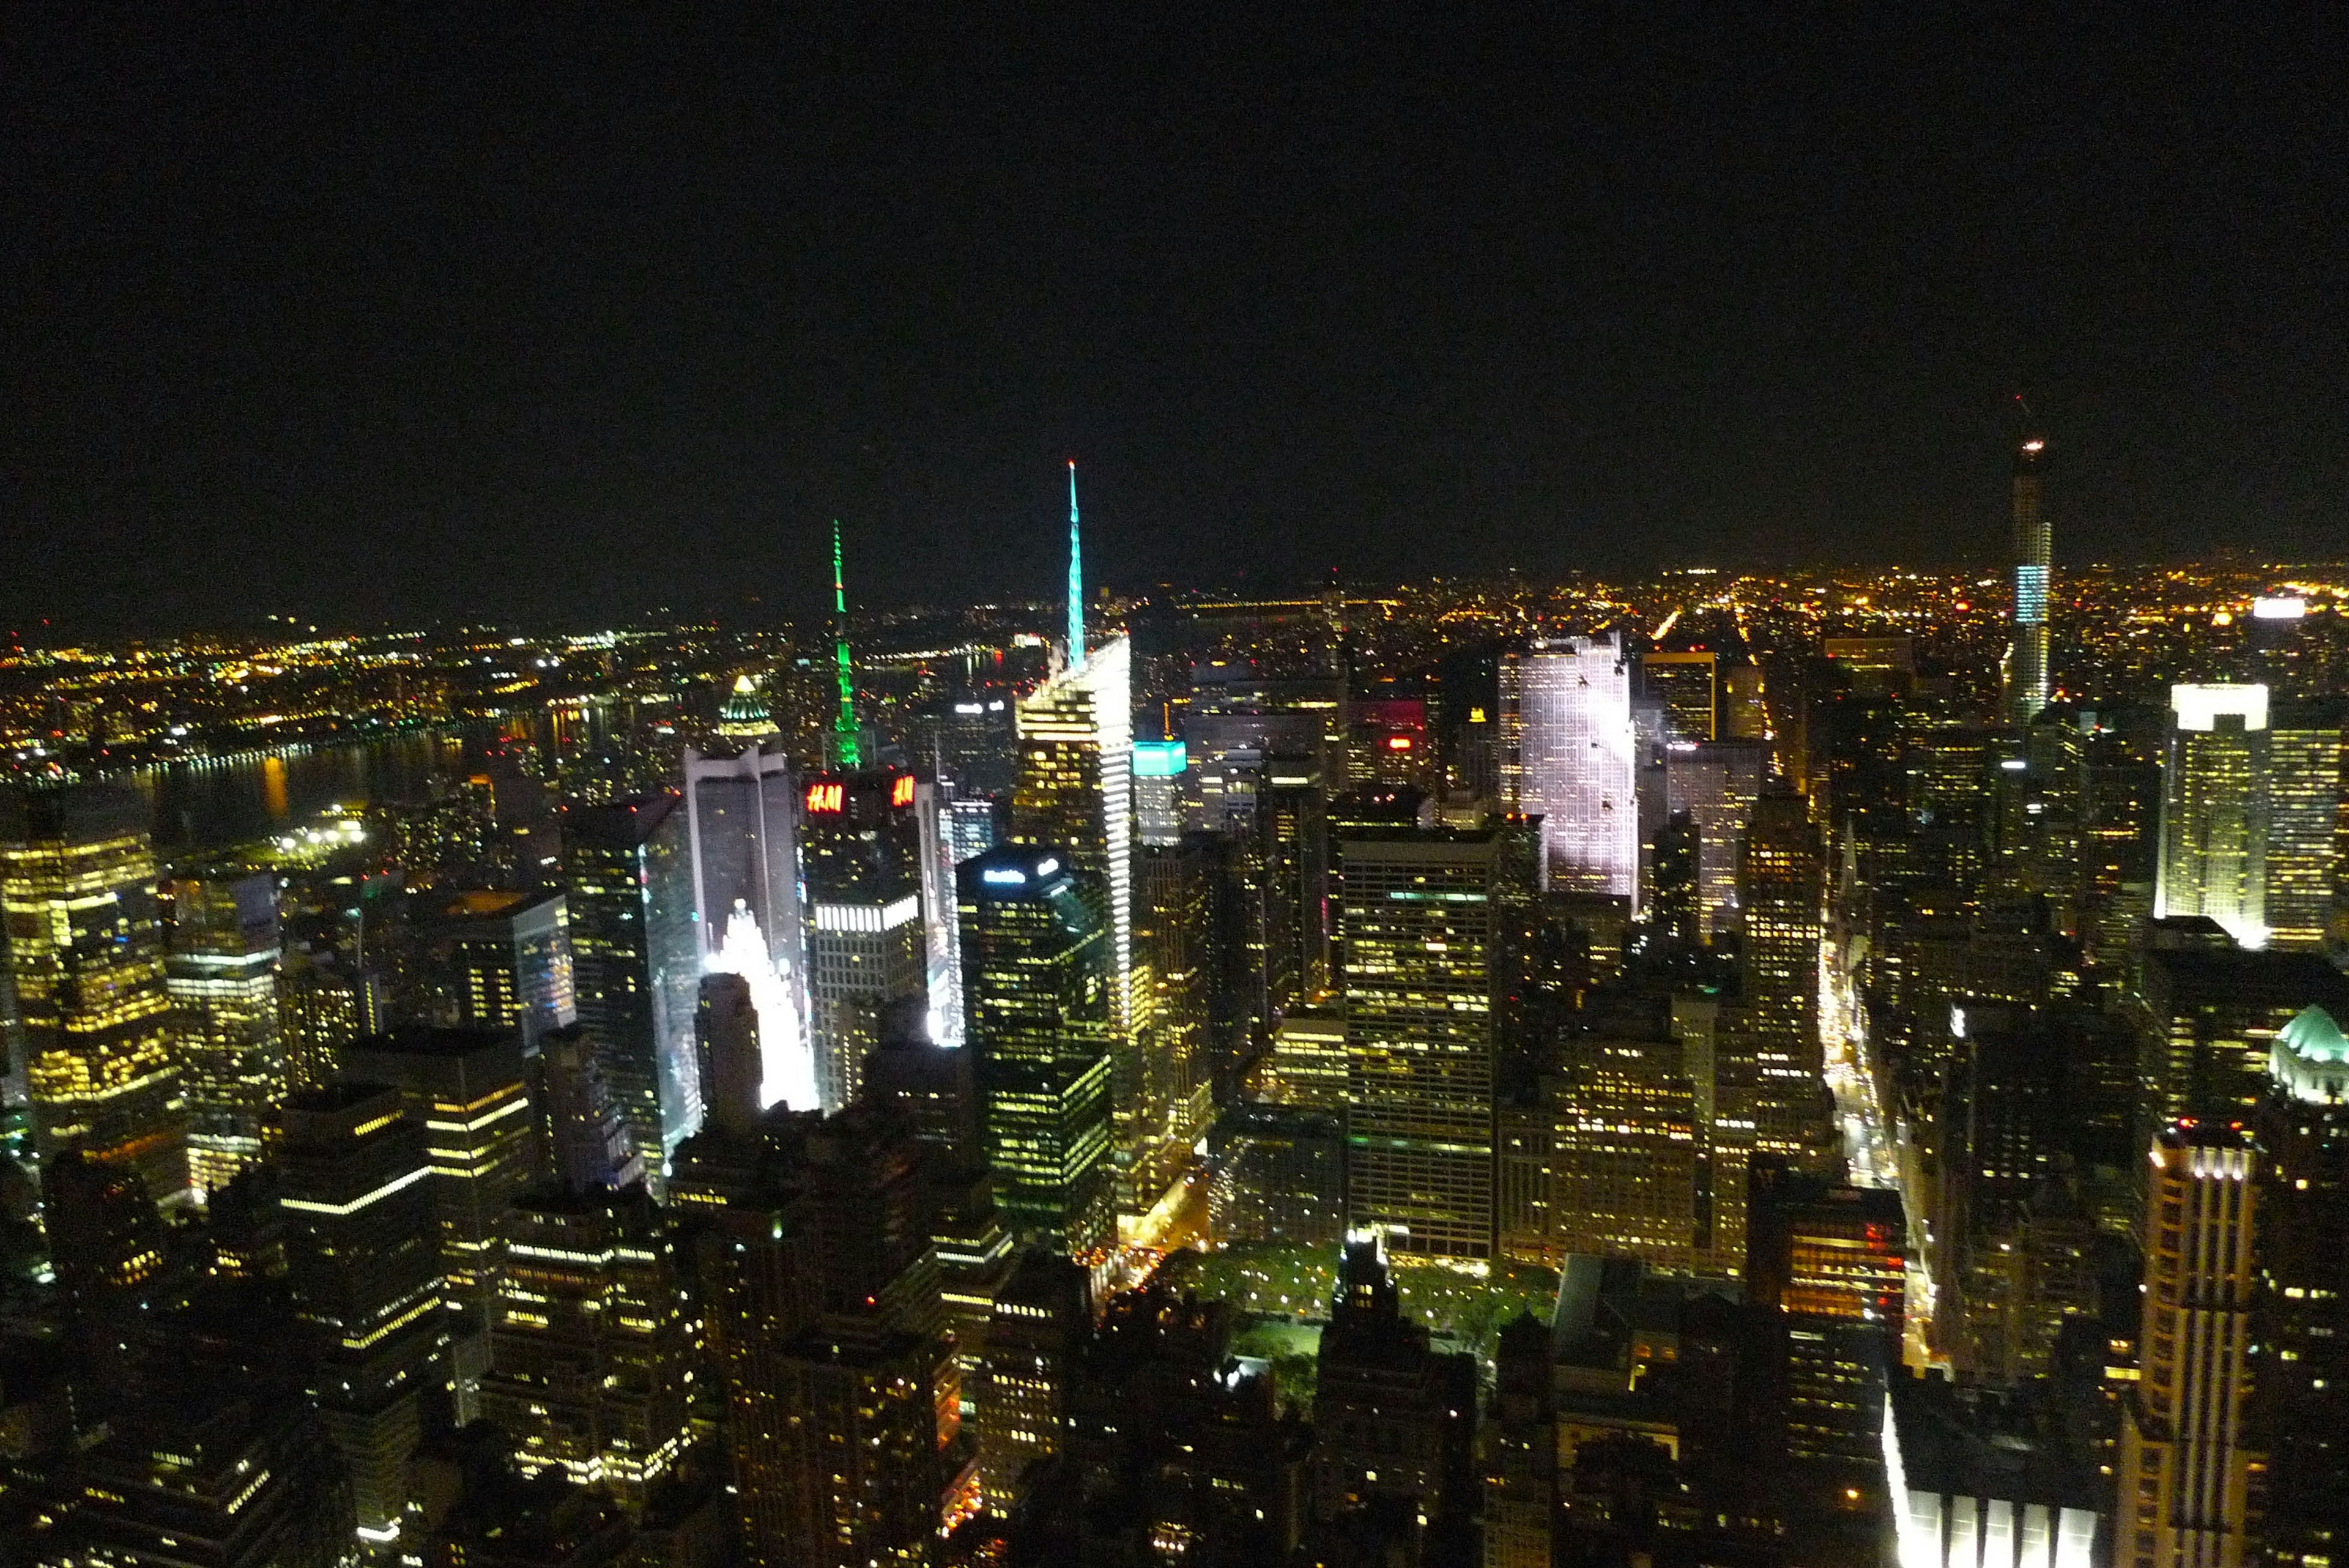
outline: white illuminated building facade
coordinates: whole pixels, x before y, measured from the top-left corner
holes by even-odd
[[[751,741],[733,756],[687,752],[684,773],[693,875],[695,929],[704,971],[740,974],[749,984],[759,1023],[764,1105],[785,1102],[793,1109],[818,1108],[813,1056],[805,1024],[804,976],[792,957],[803,951],[797,857],[798,780],[789,760],[772,741]]]
[[[1636,763],[1630,664],[1613,634],[1539,641],[1502,659],[1499,672],[1501,794],[1505,809],[1541,818],[1546,886],[1550,889],[1637,898],[1639,874],[1639,828],[1635,790]]]
[[[1112,938],[1113,1025],[1122,1033],[1133,1026],[1133,725],[1130,641],[1121,635],[1092,649],[1081,664],[1064,668],[1021,701],[1017,711],[1020,767],[1012,804],[1011,837],[1015,842],[1064,849],[1075,871],[1095,882],[1106,895]]]
[[[2266,943],[2266,815],[2262,803],[2270,715],[2269,691],[2265,685],[2178,684],[2171,688],[2171,722],[2165,749],[2155,912],[2157,919],[2199,916],[2212,919],[2246,948]]]

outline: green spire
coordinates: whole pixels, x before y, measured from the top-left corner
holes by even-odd
[[[836,628],[835,648],[839,708],[834,725],[834,737],[839,766],[851,770],[861,765],[860,732],[855,714],[851,658],[846,634],[844,583],[841,525],[834,518],[833,527]]]

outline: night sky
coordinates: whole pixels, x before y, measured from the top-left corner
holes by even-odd
[[[2220,545],[2304,555],[2349,553],[2349,56],[2340,6],[2023,7],[1918,23],[1905,5],[1525,10],[1493,26],[1274,5],[1088,12],[862,7],[888,24],[805,7],[294,7],[6,10],[1,161],[0,626],[85,634],[254,624],[271,609],[345,624],[489,614],[582,624],[663,604],[749,619],[819,607],[828,519],[845,519],[855,597],[869,604],[1051,594],[1058,581],[1063,459],[1081,460],[1097,580],[1268,587],[1519,567],[1531,574],[1697,563],[1995,559],[2018,386],[2048,428],[2059,562],[2187,556]]]

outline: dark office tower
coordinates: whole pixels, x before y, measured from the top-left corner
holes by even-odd
[[[781,752],[750,743],[737,755],[706,756],[689,750],[685,756],[685,786],[694,879],[694,909],[702,964],[745,975],[761,1015],[763,1049],[771,1059],[767,1093],[798,1110],[816,1107],[815,1072],[802,1026],[805,996],[797,842],[800,794],[792,764]]]
[[[1819,831],[1806,815],[1805,800],[1783,789],[1760,797],[1738,861],[1744,929],[1740,956],[1744,1012],[1757,1060],[1756,1148],[1808,1163],[1819,1158],[1829,1138],[1818,1006],[1822,906],[1826,886],[1826,857]]]
[[[1137,972],[1151,986],[1147,1032],[1131,1058],[1135,1071],[1114,1089],[1123,1147],[1131,1152],[1131,1163],[1121,1171],[1121,1212],[1145,1214],[1184,1177],[1213,1112],[1208,1042],[1215,976],[1214,915],[1220,847],[1211,836],[1198,834],[1175,846],[1144,847],[1137,858],[1135,930]]]
[[[355,1041],[389,1027],[391,1008],[388,989],[379,974],[352,968],[326,954],[293,947],[285,952],[277,977],[277,1007],[280,1035],[289,1093],[325,1087],[338,1075],[341,1051]]]
[[[506,889],[464,892],[442,906],[428,938],[432,1023],[445,1028],[519,1031],[531,1050],[544,1033],[576,1023],[575,984],[567,907],[562,893],[525,894]]]
[[[2050,690],[2049,623],[2052,587],[2052,529],[2043,509],[2043,440],[2035,436],[2023,441],[2016,453],[2011,492],[2011,641],[2005,670],[2008,715],[2014,725],[2027,725],[2047,703]]]
[[[882,1011],[899,1000],[927,997],[928,970],[923,901],[922,839],[915,776],[908,773],[864,771],[808,775],[802,793],[801,851],[811,1040],[821,1106],[835,1112],[860,1096],[864,1058],[877,1045]]]
[[[2322,1005],[2336,1018],[2349,1014],[2349,979],[2315,954],[2246,951],[2230,946],[2158,948],[2144,954],[2137,1019],[2145,1038],[2143,1076],[2149,1115],[2160,1123],[2188,1116],[2220,1121],[2242,1120],[2266,1092],[2273,1044],[2279,1033],[2308,1005]]]
[[[165,961],[167,990],[173,1004],[174,1044],[188,1110],[190,1166],[193,1186],[208,1193],[223,1186],[259,1157],[262,1120],[289,1090],[286,1060],[281,1043],[277,993],[280,951],[275,876],[262,874],[233,880],[181,878],[173,885],[173,914]]]
[[[1351,698],[1344,703],[1346,782],[1349,788],[1370,789],[1408,787],[1433,792],[1441,782],[1430,740],[1426,701],[1418,698],[1381,700]]]
[[[1874,1541],[1902,1501],[1888,1496],[1881,1424],[1889,1378],[1900,1359],[1905,1321],[1906,1240],[1902,1203],[1897,1191],[1828,1186],[1780,1169],[1756,1173],[1749,1230],[1748,1299],[1774,1310],[1784,1339],[1781,1389],[1785,1451],[1795,1467],[1796,1511],[1832,1532],[1849,1525]]]
[[[1689,742],[1712,742],[1718,737],[1719,655],[1714,651],[1651,649],[1639,656],[1641,695],[1661,706],[1672,736]]]
[[[1484,1568],[1552,1568],[1553,1521],[1557,1504],[1558,1438],[1549,1325],[1523,1314],[1502,1329],[1498,1342],[1495,1391],[1485,1409],[1482,1436],[1484,1471]]]
[[[639,1188],[580,1193],[543,1188],[526,1194],[514,1211],[508,1261],[492,1321],[491,1370],[479,1393],[482,1415],[514,1441],[516,1462],[526,1474],[556,1469],[575,1484],[607,1488],[639,1514],[651,1490],[676,1465],[687,1444],[693,1343],[677,1247],[650,1198]]]
[[[1350,1063],[1348,1207],[1350,1226],[1382,1228],[1398,1250],[1431,1257],[1489,1258],[1495,1238],[1494,1131],[1501,1015],[1516,983],[1506,916],[1512,901],[1528,900],[1538,856],[1533,828],[1524,818],[1507,818],[1476,828],[1345,829],[1336,847],[1342,876],[1340,968]]]
[[[165,1225],[134,1168],[104,1165],[77,1148],[55,1155],[43,1177],[43,1203],[52,1268],[76,1308],[88,1311],[126,1304],[135,1307],[144,1289],[163,1269],[168,1239]]]
[[[1324,1521],[1390,1501],[1423,1528],[1464,1500],[1448,1492],[1466,1456],[1474,1423],[1477,1374],[1474,1356],[1435,1354],[1425,1326],[1403,1315],[1381,1238],[1375,1231],[1350,1233],[1344,1245],[1329,1324],[1322,1333],[1317,1368],[1312,1490],[1315,1514]]]
[[[2020,1385],[2049,1371],[2057,1334],[2066,1321],[2097,1307],[2093,1253],[2100,1210],[2114,1223],[2124,1220],[2135,1145],[2135,1038],[2104,1016],[2060,1011],[1969,1005],[1940,1114],[1940,1194],[1933,1219],[1941,1337],[1960,1370],[1981,1381]]]
[[[1649,913],[1651,925],[1666,950],[1687,951],[1698,946],[1701,920],[1699,837],[1689,812],[1675,810],[1656,836],[1653,851],[1653,906]]]
[[[1669,811],[1689,813],[1698,839],[1699,933],[1702,940],[1711,944],[1717,933],[1734,927],[1738,917],[1737,870],[1739,850],[1757,799],[1771,771],[1768,742],[1755,740],[1726,740],[1714,742],[1668,746],[1665,754],[1666,798]]]
[[[475,1387],[486,1366],[489,1315],[503,1265],[512,1207],[521,1193],[543,1179],[544,1165],[522,1041],[518,1033],[410,1028],[368,1038],[346,1050],[344,1070],[350,1082],[395,1085],[427,1132],[433,1159],[426,1192],[436,1217],[446,1298],[452,1314],[450,1370],[459,1417],[471,1419]]]
[[[1242,1102],[1225,1108],[1209,1133],[1209,1162],[1214,1173],[1209,1194],[1211,1235],[1218,1245],[1255,1242],[1315,1247],[1336,1244],[1345,1229],[1344,1179],[1346,1146],[1343,1114],[1285,1105]]]
[[[2257,1546],[2250,1536],[2255,1473],[2265,1462],[2250,1449],[2244,1417],[2251,1378],[2251,1322],[2255,1280],[2256,1153],[2248,1133],[2218,1124],[2180,1122],[2154,1139],[2142,1236],[2144,1279],[2137,1376],[2122,1423],[2116,1466],[2113,1562],[2137,1568],[2232,1568],[2251,1559]]]
[[[740,975],[720,973],[701,977],[696,1022],[697,1075],[703,1096],[706,1123],[736,1138],[753,1136],[763,1106],[761,1093],[762,1064],[760,1023],[749,981]]]
[[[867,1061],[865,1097],[877,1106],[888,1107],[904,1117],[916,1137],[936,1148],[943,1158],[958,1164],[984,1164],[983,1121],[971,1052],[934,1044],[914,1029],[895,1026],[896,1019],[885,1021],[880,1046]]]
[[[2260,1224],[2256,1242],[2259,1284],[2252,1330],[2260,1352],[2255,1366],[2253,1444],[2269,1454],[2266,1515],[2261,1529],[2272,1562],[2292,1563],[2336,1555],[2349,1537],[2349,1044],[2334,1014],[2312,1005],[2287,1025],[2275,1043],[2271,1093],[2258,1113]]]
[[[931,721],[935,734],[935,751],[943,776],[954,782],[957,801],[978,804],[1009,795],[1016,783],[1019,763],[1013,702],[1003,687],[976,687],[956,691],[942,700]]]
[[[2119,732],[2099,728],[2085,737],[2080,789],[2080,886],[2075,897],[2081,940],[2087,956],[2100,965],[2119,966],[2137,920],[2150,914],[2157,854],[2161,780],[2159,765]]]
[[[299,1401],[272,1400],[247,1390],[204,1390],[142,1405],[93,1432],[97,1444],[75,1459],[67,1476],[71,1498],[38,1552],[26,1541],[23,1562],[124,1565],[202,1564],[202,1568],[333,1568],[351,1557],[351,1519],[340,1480],[316,1449],[314,1417]]]
[[[378,1544],[397,1539],[412,1490],[409,1467],[420,1435],[420,1404],[438,1389],[433,1365],[447,1327],[440,1308],[443,1268],[437,1251],[427,1137],[398,1089],[352,1082],[291,1098],[267,1125],[268,1158],[279,1173],[279,1202],[289,1221],[287,1282],[297,1314],[317,1335],[319,1359],[311,1386],[332,1441],[348,1470],[359,1536]]]
[[[977,1395],[982,1484],[988,1507],[1008,1516],[1023,1497],[1029,1470],[1061,1453],[1068,1426],[1072,1362],[1092,1324],[1092,1296],[1088,1272],[1059,1255],[1033,1249],[1022,1254],[993,1309],[981,1383]]]
[[[1328,994],[1331,985],[1331,961],[1327,908],[1329,894],[1329,843],[1324,782],[1318,754],[1265,757],[1257,812],[1264,870],[1265,979],[1270,1006],[1282,1014]]]
[[[924,1218],[926,1149],[889,1113],[861,1106],[828,1120],[816,1113],[772,1113],[767,1120],[768,1161],[752,1189],[707,1208],[720,1241],[711,1320],[730,1402],[735,1481],[748,1562],[780,1568],[916,1561],[939,1523],[941,1449],[952,1441],[957,1412],[938,1282]]]
[[[578,1022],[593,1047],[647,1177],[657,1185],[667,1154],[700,1124],[702,1104],[693,1050],[693,1025],[700,966],[694,926],[688,820],[680,797],[667,792],[629,800],[566,808],[563,826],[563,867]]]
[[[604,1074],[602,1058],[578,1026],[549,1032],[542,1040],[536,1081],[545,1101],[543,1121],[548,1144],[547,1159],[558,1184],[570,1190],[584,1191],[642,1182],[644,1175],[629,1127],[618,1109]]]
[[[988,1158],[1005,1221],[1016,1232],[1074,1257],[1096,1257],[1114,1244],[1110,929],[1094,888],[1082,885],[1057,850],[1009,846],[976,857],[957,868],[968,1028],[984,1104]]]
[[[78,1147],[101,1163],[132,1169],[155,1201],[177,1199],[189,1190],[182,1086],[167,1048],[170,1006],[164,978],[162,934],[157,914],[156,867],[142,800],[124,785],[56,791],[10,791],[0,801],[0,898],[36,1138],[42,1158]]]

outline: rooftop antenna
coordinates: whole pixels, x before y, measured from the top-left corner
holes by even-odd
[[[1071,458],[1068,462],[1070,502],[1069,568],[1067,618],[1068,668],[1072,672],[1082,668],[1086,658],[1083,621],[1082,578],[1075,462]]]
[[[833,728],[835,748],[840,767],[850,770],[861,766],[860,732],[855,715],[851,656],[846,634],[846,617],[841,525],[837,518],[833,521],[833,547],[836,618],[835,656],[838,688],[838,711]]]

